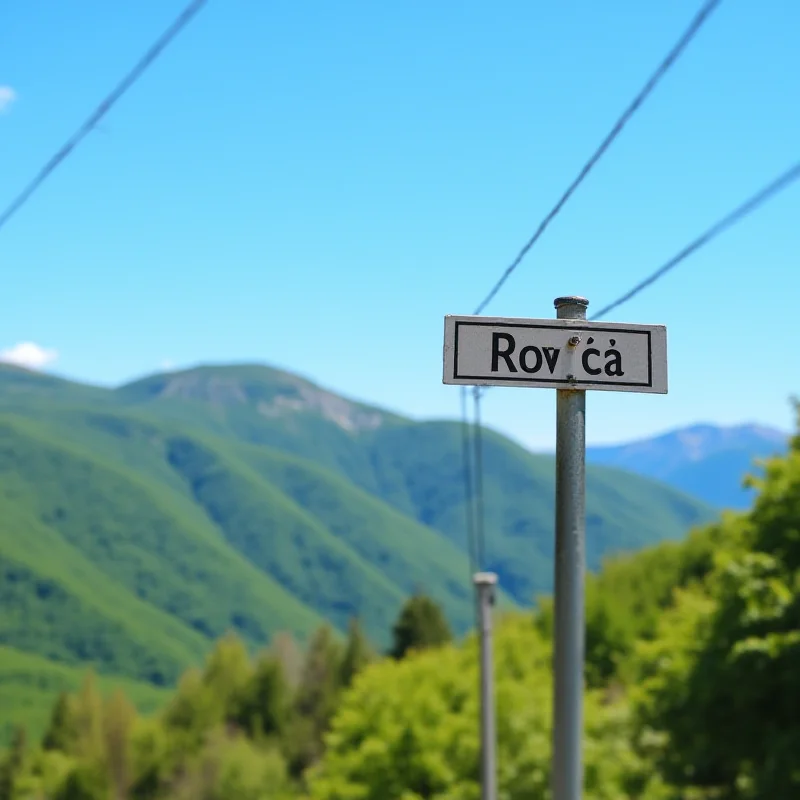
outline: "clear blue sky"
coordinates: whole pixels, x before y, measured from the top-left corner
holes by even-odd
[[[296,370],[335,390],[419,417],[455,416],[459,389],[440,384],[443,315],[471,313],[699,7],[700,0],[527,2],[312,2],[214,0],[0,235],[0,260],[6,288],[0,316],[0,350],[31,341],[60,355],[47,369],[85,381],[115,385],[171,363],[258,361]],[[707,226],[800,157],[799,49],[800,4],[792,0],[725,0],[699,36],[485,313],[550,318],[557,294],[583,293],[596,310],[664,261]],[[755,421],[790,428],[789,395],[800,390],[796,342],[800,280],[800,184],[789,190],[614,315],[614,320],[668,325],[671,393],[667,396],[596,393],[589,397],[589,439],[595,442],[626,440],[697,421]],[[5,3],[0,40],[0,204],[8,203],[183,7],[182,0]],[[555,397],[550,390],[494,389],[485,401],[486,422],[537,449],[552,445]]]

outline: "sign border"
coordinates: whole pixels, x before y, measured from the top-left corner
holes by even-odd
[[[668,394],[667,369],[663,373],[663,389],[654,387],[654,365],[655,357],[654,348],[653,333],[662,334],[655,339],[662,339],[664,363],[666,367],[666,325],[644,325],[632,323],[599,322],[577,319],[565,319],[561,320],[450,315],[445,315],[445,322],[443,383],[451,385],[504,386],[515,388],[571,388],[576,390],[615,391],[661,394]],[[620,381],[570,380],[551,378],[531,378],[507,376],[500,378],[483,377],[457,374],[457,361],[458,335],[460,326],[485,327],[498,327],[547,330],[564,330],[575,329],[588,332],[627,333],[647,336],[648,368],[648,381]]]

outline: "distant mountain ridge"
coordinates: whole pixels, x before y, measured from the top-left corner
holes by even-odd
[[[746,474],[758,472],[754,461],[786,452],[789,434],[770,427],[754,424],[745,424],[728,427],[702,423],[675,430],[653,437],[619,445],[587,447],[587,460],[592,463],[620,468],[667,483],[716,507],[738,509],[746,508],[752,498],[751,490],[743,488],[742,481]]]

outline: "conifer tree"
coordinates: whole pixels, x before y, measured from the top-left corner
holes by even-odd
[[[13,800],[15,795],[14,791],[17,777],[24,765],[27,752],[27,736],[25,728],[20,726],[15,732],[10,749],[0,763],[0,800]]]
[[[281,665],[284,677],[289,687],[293,689],[297,687],[300,681],[304,660],[303,652],[292,634],[285,632],[279,632],[274,638],[269,649]]]
[[[341,649],[335,640],[331,627],[325,623],[314,633],[308,647],[295,697],[294,709],[295,713],[291,728],[288,732],[286,746],[293,775],[298,775],[319,758],[323,751],[323,738],[336,709],[341,687]]]
[[[343,687],[349,687],[355,677],[374,657],[374,653],[357,618],[352,618],[349,623],[348,636],[340,666],[340,682]]]
[[[131,732],[136,719],[136,710],[123,692],[118,690],[107,703],[104,716],[104,738],[105,760],[114,793],[114,798],[127,798],[132,781],[131,748]]]
[[[74,699],[68,692],[61,692],[58,696],[54,705],[49,724],[42,741],[42,745],[45,750],[59,750],[65,752],[69,751],[72,745],[77,738],[77,724],[75,714]]]
[[[393,644],[389,654],[396,659],[401,659],[411,650],[420,650],[443,645],[452,639],[452,634],[443,612],[439,605],[432,598],[418,592],[405,603],[393,628]]]
[[[266,654],[259,659],[254,672],[242,696],[236,715],[236,721],[252,736],[279,736],[284,732],[290,712],[291,694],[285,678],[282,665],[276,658]]]

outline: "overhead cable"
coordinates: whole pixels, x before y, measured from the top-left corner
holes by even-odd
[[[106,97],[73,135],[41,169],[34,178],[0,215],[0,230],[11,218],[31,197],[60,164],[65,160],[80,142],[84,138],[91,132],[119,99],[141,76],[178,34],[201,9],[208,0],[192,0],[160,38],[150,47],[139,61],[110,94]]]
[[[661,267],[616,300],[603,308],[591,318],[599,319],[628,301],[661,278],[710,241],[754,211],[765,202],[800,178],[800,163],[797,163],[730,213],[717,222],[702,234],[681,250]]]
[[[474,500],[472,460],[472,448],[470,438],[470,426],[468,416],[467,387],[461,386],[461,418],[462,454],[462,470],[464,486],[464,503],[466,522],[470,575],[469,573],[469,582],[471,586],[474,574],[478,571],[478,552],[476,534],[476,518]]]
[[[479,387],[473,387],[474,409],[475,489],[475,523],[478,569],[483,571],[486,567],[484,503],[483,482],[483,444],[480,407],[480,396]]]
[[[722,0],[707,0],[686,30],[621,116],[595,152],[555,205],[539,225],[535,232],[475,311],[475,315],[480,315],[522,261],[588,174],[621,132],[626,124],[639,109],[658,83],[673,65]]]

